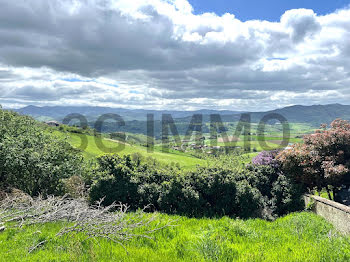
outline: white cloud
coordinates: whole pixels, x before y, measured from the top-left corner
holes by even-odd
[[[297,43],[303,41],[307,37],[311,37],[317,33],[321,30],[321,26],[313,10],[305,9],[295,9],[287,11],[282,15],[281,20],[281,24],[285,26],[288,31],[291,35],[293,42]]]
[[[263,110],[285,105],[340,102],[347,103],[350,80],[350,9],[339,10],[331,14],[322,16],[315,14],[313,10],[301,9],[289,10],[282,14],[280,22],[254,21],[241,22],[232,14],[217,15],[213,13],[196,14],[187,0],[117,0],[66,0],[8,1],[0,0],[0,101],[6,105],[39,104],[101,105],[140,108],[171,108],[178,109],[213,108],[243,110]],[[79,81],[67,81],[63,79],[79,79]]]

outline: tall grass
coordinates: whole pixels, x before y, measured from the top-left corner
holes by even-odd
[[[0,261],[350,261],[350,237],[343,236],[336,232],[332,226],[323,219],[311,213],[302,212],[289,215],[272,222],[257,219],[247,220],[231,219],[226,217],[219,219],[191,219],[184,217],[158,214],[158,223],[173,218],[178,226],[166,228],[154,234],[154,239],[135,239],[126,244],[127,252],[120,245],[103,240],[95,242],[91,240],[85,241],[84,235],[78,235],[61,239],[54,239],[55,234],[61,227],[60,223],[31,226],[23,229],[6,231],[0,234]],[[30,254],[26,248],[45,239],[53,239],[46,245]]]

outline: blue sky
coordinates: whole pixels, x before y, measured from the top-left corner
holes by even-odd
[[[323,15],[331,13],[338,9],[346,7],[350,4],[350,0],[272,0],[189,0],[194,9],[194,13],[198,14],[206,12],[213,12],[219,15],[226,13],[232,13],[239,19],[243,21],[255,19],[273,21],[279,21],[280,17],[286,10],[302,8],[312,9],[319,15]]]

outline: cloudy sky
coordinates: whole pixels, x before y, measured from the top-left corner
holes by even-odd
[[[297,104],[303,105],[337,103],[350,104],[350,1],[275,1],[248,0],[244,1],[148,0],[0,0],[0,103],[5,107],[21,107],[27,105],[84,105],[158,109],[219,109],[259,111]]]

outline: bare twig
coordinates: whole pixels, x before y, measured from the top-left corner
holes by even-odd
[[[40,224],[59,221],[68,223],[56,234],[56,238],[74,234],[82,234],[86,235],[86,240],[100,238],[120,244],[126,250],[124,243],[134,238],[139,237],[151,239],[151,235],[155,232],[173,225],[171,220],[164,224],[154,223],[156,219],[156,215],[145,215],[144,211],[133,213],[128,213],[128,206],[114,203],[108,206],[102,206],[103,199],[91,206],[83,199],[70,199],[65,196],[60,198],[52,196],[45,199],[41,197],[35,198],[17,196],[4,198],[0,203],[0,232],[3,225],[10,222],[11,227],[21,227],[36,224]],[[44,245],[49,240],[45,240],[29,248],[29,253]]]

